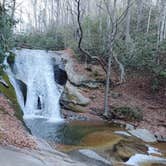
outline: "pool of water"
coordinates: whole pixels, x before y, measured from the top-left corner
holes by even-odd
[[[116,125],[115,125],[107,123],[95,121],[88,122],[84,121],[74,121],[66,122],[52,123],[42,118],[39,118],[35,119],[29,119],[25,120],[25,122],[27,126],[31,131],[32,134],[40,138],[42,138],[51,143],[61,144],[66,145],[79,145],[84,137],[92,133],[99,132],[107,131],[112,132],[117,130],[120,128]]]
[[[128,135],[127,131],[119,126],[115,124],[98,121],[71,121],[56,123],[51,123],[45,119],[37,118],[39,119],[29,119],[25,120],[26,124],[31,131],[34,136],[45,139],[52,147],[57,149],[68,154],[76,160],[83,161],[83,162],[88,161],[86,164],[88,165],[88,162],[92,162],[81,156],[85,155],[90,158],[93,156],[98,156],[103,162],[106,158],[110,164],[112,161],[119,162],[123,162],[136,163],[133,165],[144,166],[151,166],[154,162],[159,160],[160,165],[160,159],[156,158],[156,156],[160,158],[165,158],[165,150],[166,144],[164,143],[148,144],[134,137]],[[158,148],[154,154],[149,154],[149,149],[153,149],[152,145],[155,149]],[[102,165],[102,163],[95,162],[95,165],[98,166]],[[141,156],[140,161],[137,159]],[[83,150],[81,155],[80,150]],[[98,155],[102,156],[103,158],[99,157]],[[123,131],[125,134],[124,136]]]

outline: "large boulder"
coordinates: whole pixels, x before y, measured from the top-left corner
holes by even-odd
[[[68,58],[67,61],[66,67],[65,67],[68,77],[69,81],[73,84],[77,86],[80,86],[82,83],[83,82],[87,80],[87,79],[86,75],[83,74],[81,75],[75,71],[74,67],[73,69],[74,64],[72,59],[70,58]]]
[[[90,103],[90,99],[82,95],[81,91],[79,89],[68,82],[67,82],[64,93],[63,94],[61,100],[67,103],[71,103],[76,105],[85,106],[89,104]]]

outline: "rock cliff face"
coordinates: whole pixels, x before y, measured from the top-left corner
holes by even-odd
[[[55,80],[60,80],[56,82],[63,86],[65,85],[64,91],[61,97],[60,102],[63,107],[64,108],[71,111],[78,112],[83,112],[84,110],[84,106],[86,106],[90,103],[90,99],[84,96],[80,87],[83,86],[86,81],[88,81],[86,74],[79,73],[75,68],[74,59],[75,61],[75,59],[65,52],[61,51],[63,52],[58,52],[59,54],[58,53],[59,56],[53,56],[53,61],[59,61],[58,64],[59,67],[56,66],[54,70]],[[64,62],[66,64],[63,66]],[[56,54],[57,55],[57,51]],[[67,83],[66,81],[67,79]]]

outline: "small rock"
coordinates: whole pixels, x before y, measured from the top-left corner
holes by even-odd
[[[89,158],[100,161],[107,164],[111,165],[111,162],[102,157],[95,152],[91,150],[87,149],[83,149],[78,151],[80,152],[80,153],[88,157]]]
[[[126,136],[130,137],[131,135],[128,133],[124,131],[116,131],[113,133]]]
[[[136,137],[141,139],[146,142],[156,142],[157,140],[153,134],[151,133],[149,133],[151,132],[145,129],[136,129],[134,130],[129,130],[129,133]]]
[[[134,130],[134,126],[130,124],[126,124],[126,125],[125,129],[128,130]]]

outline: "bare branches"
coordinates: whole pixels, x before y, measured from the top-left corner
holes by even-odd
[[[95,56],[90,55],[90,53],[84,49],[82,47],[82,42],[84,35],[81,23],[81,10],[80,6],[81,0],[75,0],[75,1],[77,4],[77,20],[79,28],[79,34],[78,49],[86,56],[86,60],[88,57],[89,59],[98,61],[99,63],[102,67],[105,72],[106,72],[106,65],[103,59],[100,58]]]

